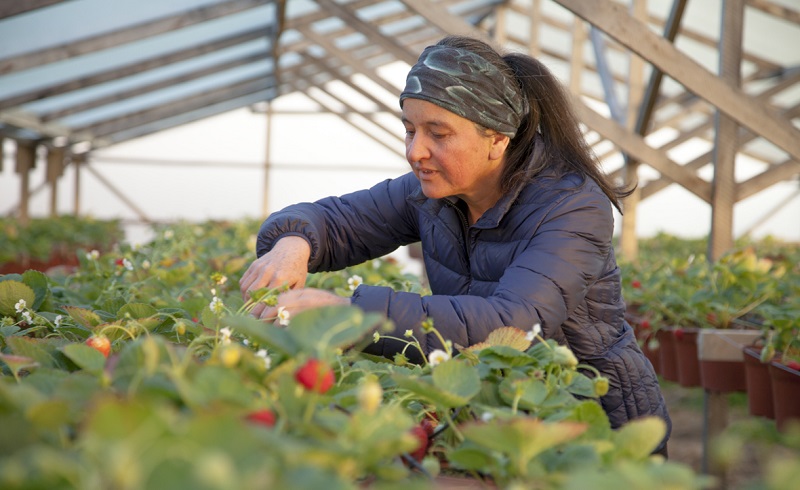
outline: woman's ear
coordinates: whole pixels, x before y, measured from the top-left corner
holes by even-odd
[[[502,158],[505,151],[510,141],[509,137],[500,133],[496,133],[490,136],[492,139],[492,143],[489,154],[489,160],[498,160]]]

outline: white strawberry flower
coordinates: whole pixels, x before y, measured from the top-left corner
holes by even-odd
[[[450,359],[450,355],[446,352],[440,349],[434,349],[428,356],[428,360],[431,367],[434,367],[441,363],[446,361]]]
[[[22,312],[26,309],[27,305],[27,304],[26,300],[22,299],[20,299],[15,305],[15,309],[17,313],[21,313]]]
[[[540,323],[538,323],[534,325],[533,326],[531,331],[527,332],[526,336],[526,340],[533,342],[541,333],[541,327]]]
[[[363,278],[358,275],[354,275],[348,279],[348,285],[350,290],[353,291],[359,286],[363,283]]]
[[[288,326],[290,322],[290,312],[284,308],[286,307],[280,306],[277,311],[277,315],[278,323],[283,326]]]
[[[219,332],[222,336],[221,341],[223,345],[227,345],[231,343],[231,338],[232,332],[230,328],[226,327],[222,328]]]

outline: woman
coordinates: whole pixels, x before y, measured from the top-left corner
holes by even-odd
[[[279,296],[277,307],[258,306],[253,314],[264,319],[274,318],[280,305],[292,313],[313,307],[351,302],[365,310],[381,312],[394,322],[397,338],[410,328],[427,352],[442,347],[435,336],[421,332],[421,323],[430,316],[441,334],[456,345],[468,346],[481,341],[494,329],[509,325],[526,329],[540,323],[544,337],[569,346],[580,361],[594,366],[610,380],[610,391],[600,400],[615,428],[641,415],[659,415],[669,424],[669,417],[652,367],[640,350],[630,327],[624,320],[619,271],[612,246],[613,211],[625,193],[608,182],[583,137],[561,85],[541,63],[525,54],[501,54],[482,41],[461,37],[449,37],[425,49],[410,71],[400,101],[406,134],[406,156],[413,172],[355,193],[292,206],[271,215],[260,228],[257,249],[258,257],[240,280],[242,291],[288,284],[292,289]],[[350,299],[303,286],[308,272],[336,270],[387,254],[400,246],[420,241],[432,294],[426,297],[361,284]],[[391,357],[405,346],[400,341],[383,338],[367,352]],[[666,452],[666,437],[659,452]]]

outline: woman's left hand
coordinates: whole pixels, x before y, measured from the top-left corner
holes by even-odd
[[[268,320],[277,318],[278,312],[278,308],[283,307],[289,314],[290,318],[294,315],[307,309],[325,306],[342,305],[348,305],[351,303],[349,298],[340,296],[326,290],[311,288],[303,288],[286,291],[277,296],[277,305],[273,307],[267,306],[262,303],[257,305],[252,311],[252,315],[260,319]]]

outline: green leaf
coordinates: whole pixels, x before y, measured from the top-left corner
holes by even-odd
[[[597,400],[584,400],[572,409],[571,413],[566,420],[590,424],[585,435],[588,439],[603,440],[609,440],[612,431],[607,414]]]
[[[35,294],[35,299],[30,308],[36,311],[38,311],[43,302],[45,301],[50,293],[49,289],[47,276],[42,272],[34,270],[29,270],[23,273],[22,277],[25,284],[32,288]]]
[[[619,459],[643,460],[649,457],[652,452],[656,449],[666,433],[666,424],[663,419],[653,416],[649,416],[630,421],[613,434],[613,438],[616,448],[615,453]]]
[[[581,396],[595,398],[596,398],[593,380],[579,372],[573,376],[572,382],[567,386],[567,390],[572,394]]]
[[[483,472],[488,472],[493,468],[495,461],[492,457],[489,451],[478,446],[473,443],[466,442],[457,448],[447,453],[447,459],[454,466],[463,470]]]
[[[297,343],[292,335],[284,328],[275,326],[274,324],[262,321],[253,317],[237,316],[228,316],[224,318],[223,324],[231,328],[236,332],[243,334],[262,346],[271,348],[287,356],[292,357],[300,352],[300,347]]]
[[[437,406],[447,408],[454,408],[463,406],[470,402],[468,398],[458,396],[415,377],[410,377],[397,375],[393,375],[392,378],[399,387],[427,400]]]
[[[84,344],[73,343],[63,347],[62,350],[66,356],[82,369],[91,373],[98,374],[102,372],[105,365],[106,358],[100,352],[93,348]]]
[[[574,439],[581,435],[586,430],[586,425],[572,422],[559,422],[553,423],[531,418],[519,418],[506,421],[494,421],[490,423],[480,423],[474,422],[465,424],[462,428],[462,432],[466,440],[472,441],[477,444],[505,455],[515,462],[514,467],[519,468],[527,467],[529,462],[542,452]]]
[[[124,319],[128,315],[134,319],[142,319],[154,316],[159,312],[151,305],[140,303],[128,303],[118,309],[116,316],[117,319]]]
[[[73,320],[80,325],[90,329],[103,323],[102,319],[96,314],[93,311],[83,308],[71,306],[65,306],[64,309]]]
[[[36,296],[33,290],[30,286],[18,281],[4,281],[0,283],[0,314],[7,316],[16,317],[17,314],[15,305],[21,300],[25,300],[27,307],[31,309],[35,302]]]
[[[440,389],[446,391],[463,399],[468,400],[472,399],[481,390],[481,382],[476,368],[464,361],[456,359],[450,359],[434,367],[432,373],[433,384]]]
[[[500,384],[499,389],[499,393],[504,402],[511,406],[515,398],[519,395],[518,408],[525,410],[538,410],[549,394],[546,383],[542,380],[525,377],[517,379],[510,377],[503,380]]]
[[[291,318],[288,331],[302,350],[316,354],[320,356],[326,351],[338,348],[347,348],[352,346],[376,328],[384,317],[376,313],[365,313],[359,308],[352,306],[346,305],[344,306],[331,306],[306,310]]]
[[[38,362],[42,367],[54,367],[58,364],[52,354],[56,347],[47,344],[43,341],[37,339],[33,339],[25,337],[13,337],[6,340],[8,344],[14,354],[31,358]]]

